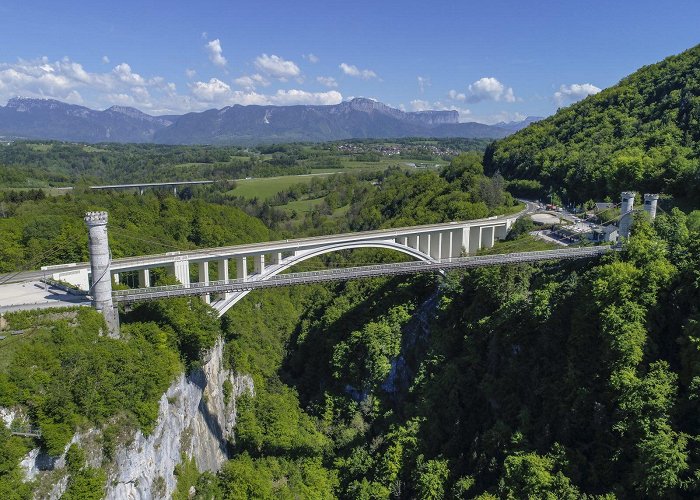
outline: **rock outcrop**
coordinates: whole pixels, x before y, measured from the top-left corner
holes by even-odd
[[[108,473],[106,498],[136,500],[142,499],[171,498],[177,482],[174,470],[184,457],[194,459],[200,471],[217,471],[229,456],[229,443],[233,441],[233,433],[236,421],[236,399],[244,393],[255,394],[251,376],[235,374],[223,366],[223,341],[219,340],[205,357],[202,368],[187,375],[181,374],[160,399],[159,416],[155,427],[149,435],[144,435],[139,429],[127,443],[117,447],[112,463],[106,466]],[[64,467],[64,457],[47,457],[37,449],[30,452],[22,462],[27,478],[54,483],[51,488],[41,488],[46,491],[40,498],[59,498],[65,490],[68,477],[60,473]],[[75,435],[70,444],[77,443],[86,450],[89,465],[95,467],[103,466],[101,447],[95,445],[99,440],[99,431],[91,430]],[[228,380],[232,388],[229,395],[225,396],[224,384]]]
[[[148,437],[138,430],[132,443],[119,449],[115,456],[115,473],[109,476],[106,499],[131,499],[170,498],[176,486],[176,478],[173,473],[176,465],[181,462],[183,456],[194,458],[199,471],[216,471],[228,457],[228,442],[232,440],[236,417],[236,398],[246,392],[253,392],[253,382],[249,376],[238,376],[223,368],[223,342],[219,341],[211,351],[202,369],[187,376],[181,375],[161,398],[158,422],[153,432]],[[233,390],[229,401],[225,401],[223,385],[227,379],[231,382]]]

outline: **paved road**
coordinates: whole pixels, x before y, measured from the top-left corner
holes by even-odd
[[[72,295],[62,290],[50,286],[46,287],[43,283],[36,281],[31,282],[7,284],[0,287],[0,313],[12,311],[49,308],[56,307],[66,307],[76,305],[89,305],[90,301],[86,297]]]

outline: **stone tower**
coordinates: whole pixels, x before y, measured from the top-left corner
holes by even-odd
[[[644,194],[644,209],[649,215],[652,221],[654,220],[656,215],[657,207],[659,196],[658,194]]]
[[[629,238],[631,224],[633,219],[634,199],[636,192],[623,192],[621,195],[622,202],[621,203],[621,216],[619,224],[619,235],[625,238]]]
[[[107,231],[108,212],[87,212],[84,218],[89,232],[89,252],[92,280],[90,291],[93,307],[102,313],[105,318],[109,331],[109,335],[113,337],[119,337],[119,321],[118,314],[113,305],[112,296],[112,278],[110,270],[111,259]]]

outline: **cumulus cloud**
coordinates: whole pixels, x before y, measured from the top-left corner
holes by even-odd
[[[289,105],[296,104],[321,105],[336,104],[342,101],[342,96],[338,91],[318,92],[309,92],[297,89],[284,90],[280,89],[272,94],[263,94],[252,91],[245,91],[233,90],[224,82],[212,77],[209,82],[196,82],[191,86],[192,92],[199,100],[216,105],[223,106],[236,104],[249,105],[253,104],[260,105]]]
[[[559,91],[555,92],[553,97],[558,106],[564,106],[582,99],[586,97],[597,93],[602,90],[596,86],[589,83],[579,84],[561,85]]]
[[[516,98],[512,88],[506,88],[504,84],[494,77],[483,77],[468,86],[469,93],[468,102],[493,101],[515,102]]]
[[[466,99],[466,95],[457,91],[453,89],[451,89],[448,93],[448,95],[449,99],[457,101],[465,101]]]
[[[208,42],[205,47],[209,54],[209,58],[213,64],[221,67],[225,67],[227,63],[226,59],[223,55],[223,51],[220,40],[218,38]]]
[[[269,97],[271,103],[279,105],[303,104],[316,105],[330,105],[342,102],[342,96],[339,92],[334,90],[325,92],[309,92],[301,90],[292,89],[290,90],[279,90],[273,95]]]
[[[426,87],[432,86],[431,85],[431,80],[429,77],[417,76],[417,81],[420,94],[424,93]]]
[[[193,69],[189,69],[189,68],[185,70],[185,74],[188,79],[189,79],[193,78],[196,74],[196,71]]]
[[[350,76],[368,80],[373,78],[377,78],[377,74],[373,71],[369,69],[359,69],[357,66],[348,64],[343,62],[339,66],[343,73]]]
[[[414,111],[422,111],[434,109],[431,106],[430,102],[425,100],[415,99],[417,100],[413,100],[410,102],[411,110]]]
[[[125,63],[121,63],[112,70],[113,72],[121,82],[131,85],[141,86],[145,84],[145,81],[142,76],[138,74],[133,72],[129,64]]]
[[[103,55],[101,59],[102,63],[105,64],[109,64],[110,62],[110,60],[108,56],[107,55]]]
[[[191,84],[191,89],[194,96],[203,101],[208,102],[212,102],[220,100],[231,93],[231,87],[224,82],[216,78],[212,78],[207,82],[198,81]]]
[[[238,78],[234,80],[234,83],[241,87],[248,89],[254,89],[259,86],[267,86],[271,83],[260,74],[255,74],[251,75],[245,75]]]
[[[259,70],[274,78],[287,80],[285,79],[300,76],[301,72],[300,68],[292,61],[284,59],[274,54],[269,56],[266,54],[256,57],[254,64]]]
[[[300,89],[277,90],[269,93],[258,92],[255,88],[269,86],[268,78],[258,73],[243,76],[230,83],[216,78],[191,81],[183,92],[179,93],[175,84],[160,76],[144,76],[127,63],[123,62],[106,71],[98,72],[87,71],[80,63],[66,58],[56,61],[44,57],[32,60],[21,60],[10,63],[0,62],[0,104],[15,96],[43,98],[53,98],[66,102],[81,104],[97,109],[103,109],[115,104],[133,106],[152,114],[182,113],[236,104],[260,104],[277,105],[300,104],[337,104],[344,98],[336,89],[323,92],[310,92]],[[196,77],[193,70],[185,73],[191,78]],[[232,88],[232,83],[239,85],[241,89]]]
[[[338,87],[338,84],[334,77],[327,76],[319,76],[315,79],[323,85],[330,88],[334,88]]]
[[[137,104],[144,109],[155,109],[155,101],[160,100],[166,101],[177,94],[175,85],[158,76],[148,79],[135,72],[128,63],[120,63],[108,72],[89,72],[79,63],[66,58],[52,62],[46,57],[32,60],[20,60],[14,63],[0,63],[0,100],[18,96],[45,98],[53,98],[76,104],[85,104],[92,107],[108,106],[117,103]]]
[[[303,58],[313,64],[315,64],[319,62],[320,61],[319,57],[318,57],[312,53],[308,53],[310,54],[306,54],[302,55]]]

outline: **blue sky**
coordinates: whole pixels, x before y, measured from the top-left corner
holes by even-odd
[[[133,106],[151,114],[180,113],[238,104],[331,104],[357,96],[369,97],[406,110],[459,109],[461,120],[490,123],[520,119],[528,115],[546,116],[563,106],[613,84],[628,73],[700,43],[700,1],[565,1],[534,0],[430,1],[245,1],[172,2],[158,1],[98,1],[48,2],[4,0],[0,5],[0,105],[13,96],[48,97],[101,109],[117,104]]]

